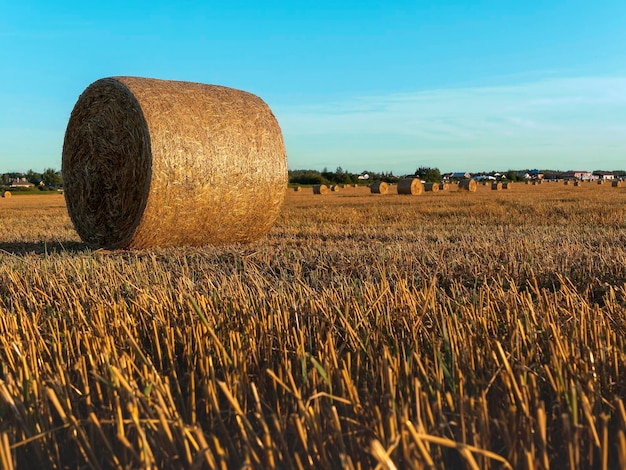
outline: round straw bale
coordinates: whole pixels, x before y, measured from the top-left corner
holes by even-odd
[[[598,179],[597,184],[600,185],[604,184],[604,181],[602,179]]]
[[[314,185],[313,188],[313,193],[316,194],[325,194],[328,192],[328,188],[326,185],[320,184],[322,185]]]
[[[294,189],[295,192],[299,192],[303,189],[299,186],[295,186]]]
[[[477,188],[477,184],[476,180],[470,179],[464,179],[460,181],[458,185],[459,189],[466,190],[472,192],[476,192]]]
[[[12,195],[13,194],[9,191],[5,191],[2,196],[4,198],[10,198]]]
[[[511,189],[513,183],[511,182],[503,182],[502,185],[502,189],[508,190]]]
[[[612,181],[612,187],[622,187],[622,182],[619,180],[616,180]]]
[[[387,194],[388,192],[388,187],[387,183],[383,182],[375,182],[370,185],[370,187],[371,193],[380,194]]]
[[[423,191],[423,185],[420,179],[416,178],[404,178],[399,181],[397,186],[397,190],[398,194],[407,195],[420,195]]]
[[[502,190],[502,183],[500,182],[495,182],[491,184],[491,189],[494,190]]]
[[[93,82],[80,96],[70,116],[63,145],[62,166],[66,202],[71,219],[81,238],[90,246],[112,248],[143,248],[157,246],[219,244],[254,241],[264,235],[272,226],[280,211],[287,187],[287,161],[281,130],[269,107],[258,97],[247,92],[214,85],[133,77],[110,77]]]
[[[437,183],[425,183],[424,186],[424,190],[427,192],[438,192],[439,188],[439,184]]]
[[[338,185],[332,185],[331,187],[331,191],[334,192],[338,192],[340,189]]]
[[[439,184],[439,190],[443,191],[447,191],[449,188],[449,184],[447,183],[443,183],[443,182]]]
[[[574,181],[573,185],[576,186],[580,186],[581,184],[581,182],[577,180],[575,181]]]

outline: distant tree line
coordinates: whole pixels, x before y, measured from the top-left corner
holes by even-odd
[[[394,183],[400,180],[398,176],[393,175],[393,172],[385,172],[381,173],[372,171],[365,171],[358,173],[345,172],[340,166],[334,172],[324,168],[321,172],[316,170],[289,170],[289,183],[294,184],[308,185],[323,184],[366,184],[372,181],[383,181],[389,183]]]
[[[20,180],[25,180],[35,186],[42,190],[59,188],[63,186],[63,182],[61,172],[52,168],[47,168],[41,173],[34,171],[31,169],[25,173],[17,172],[9,172],[0,174],[0,186],[9,187],[13,181]]]
[[[367,184],[373,181],[384,181],[388,183],[396,183],[402,176],[396,176],[391,172],[385,172],[363,171],[359,173],[353,173],[345,171],[340,166],[334,171],[329,171],[326,167],[322,171],[314,170],[289,170],[289,183],[303,185],[328,184]],[[492,176],[498,179],[513,181],[519,181],[524,180],[524,175],[533,170],[509,170],[505,172],[492,171],[475,173],[474,175]],[[413,175],[404,175],[404,177],[415,177],[427,182],[441,182],[442,174],[437,167],[418,167]],[[614,170],[610,171],[594,170],[593,175],[612,174],[617,178],[626,178],[626,170]],[[555,170],[541,170],[538,172],[549,178],[562,178],[567,172]]]

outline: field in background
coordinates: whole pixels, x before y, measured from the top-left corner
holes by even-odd
[[[441,468],[626,468],[626,189],[588,183],[578,187],[549,183],[538,186],[515,184],[510,191],[494,191],[482,185],[475,194],[455,190],[411,196],[371,195],[366,187],[313,196],[311,188],[289,192],[281,216],[268,236],[253,245],[112,252],[87,250],[73,231],[61,196],[15,196],[0,203],[0,467],[158,467],[281,468]]]

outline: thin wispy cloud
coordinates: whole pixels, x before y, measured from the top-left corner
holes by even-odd
[[[382,167],[396,163],[396,167],[406,166],[408,170],[430,153],[445,161],[443,166],[477,166],[506,167],[510,158],[510,165],[534,166],[540,164],[548,152],[564,165],[571,164],[594,166],[600,157],[603,164],[621,168],[626,162],[626,78],[601,78],[552,79],[517,85],[431,90],[408,93],[371,96],[306,106],[284,106],[276,108],[294,164],[318,166],[315,152],[320,152],[319,161],[325,160],[337,145],[363,156],[363,163]],[[412,154],[415,162],[408,162]]]

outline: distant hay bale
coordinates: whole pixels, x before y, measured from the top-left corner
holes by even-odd
[[[460,181],[458,185],[459,189],[466,190],[472,192],[476,192],[477,188],[477,184],[476,180],[470,179],[464,179]]]
[[[331,191],[334,192],[338,192],[340,188],[339,187],[338,185],[332,185],[331,187]]]
[[[447,183],[443,183],[443,182],[439,184],[439,190],[444,191],[450,190],[449,189],[449,184]]]
[[[570,185],[570,181],[568,180],[564,180],[564,185]]]
[[[318,185],[314,185],[313,188],[313,193],[316,194],[322,195],[327,193],[328,191],[328,187],[325,185],[322,184]]]
[[[422,194],[423,190],[423,185],[420,179],[416,178],[404,178],[399,181],[397,186],[397,190],[398,194],[407,195],[418,195]]]
[[[503,190],[507,190],[511,189],[513,183],[511,182],[503,182],[502,184],[502,188]]]
[[[438,192],[439,190],[439,184],[437,183],[425,183],[424,186],[424,191],[429,192]]]
[[[286,152],[280,128],[270,109],[260,98],[247,92],[214,85],[133,77],[110,77],[93,82],[80,96],[70,116],[63,145],[62,168],[66,202],[71,219],[81,238],[91,247],[120,248],[144,248],[158,246],[220,244],[254,241],[267,233],[280,213],[288,182]]]
[[[580,181],[576,180],[577,181],[574,181],[573,185],[576,186],[580,186],[582,183]]]
[[[618,180],[614,180],[613,182],[612,180],[612,187],[622,187],[622,181]]]
[[[299,192],[303,189],[299,186],[295,186],[297,187],[294,187],[294,191],[297,192]]]
[[[4,198],[10,198],[12,195],[13,194],[9,191],[5,191],[2,196]]]
[[[370,189],[371,193],[376,194],[387,194],[388,192],[388,184],[384,182],[375,182],[370,185]]]
[[[491,189],[494,190],[502,190],[502,186],[503,187],[501,182],[493,182],[491,185]]]

